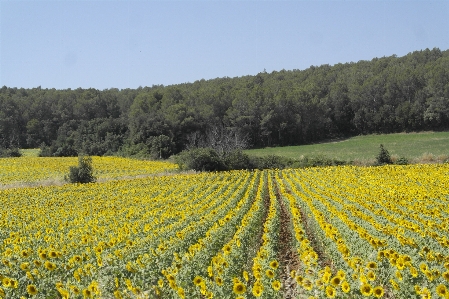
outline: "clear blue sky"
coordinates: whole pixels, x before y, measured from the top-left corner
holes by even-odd
[[[35,87],[63,89],[68,88],[134,88],[156,84],[168,85],[227,76],[232,77],[256,74],[263,71],[302,69],[314,65],[343,63],[393,55],[403,56],[412,51],[437,47],[443,50],[449,49],[449,1],[196,1],[0,1],[0,86],[31,88]]]

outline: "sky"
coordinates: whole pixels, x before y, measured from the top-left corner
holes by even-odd
[[[393,55],[402,56],[414,51],[434,48],[449,49],[449,1],[433,1],[429,0],[413,1],[400,0],[378,1],[274,1],[104,1],[14,1],[0,0],[0,86],[23,88],[37,87],[62,89],[93,88],[101,90],[111,88],[125,89],[156,85],[169,85],[225,77],[237,77],[281,70],[305,69],[313,65],[345,63]]]

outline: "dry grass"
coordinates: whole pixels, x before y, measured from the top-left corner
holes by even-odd
[[[68,183],[62,179],[53,178],[51,179],[47,179],[42,181],[34,182],[16,182],[8,184],[0,184],[0,190],[19,188],[47,187],[50,186],[60,186],[64,185]],[[192,170],[188,170],[186,171],[166,171],[158,173],[148,174],[133,176],[126,176],[114,178],[103,178],[97,179],[97,183],[103,183],[111,181],[128,180],[137,179],[141,179],[149,177],[156,177],[176,175],[178,174],[189,175],[197,174],[199,172]]]
[[[449,155],[435,155],[431,153],[425,153],[420,156],[412,159],[409,162],[412,164],[434,164],[449,163]]]

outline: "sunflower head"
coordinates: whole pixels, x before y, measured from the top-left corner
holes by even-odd
[[[333,288],[335,287],[333,287],[329,285],[329,286],[326,287],[326,294],[327,298],[334,298],[336,295],[336,290]]]
[[[449,294],[449,293],[445,285],[441,284],[439,284],[436,289],[436,293],[441,297],[446,298]]]
[[[27,293],[32,296],[36,295],[38,292],[38,290],[36,286],[34,285],[28,285],[27,288]]]
[[[346,281],[345,281],[341,284],[341,288],[344,293],[348,293],[350,290],[350,286],[348,282]]]
[[[267,269],[269,270],[266,270],[266,276],[270,278],[274,278],[275,274],[271,269]]]
[[[233,291],[236,295],[241,295],[245,293],[246,291],[246,286],[242,283],[239,281],[235,283],[234,282]]]
[[[193,281],[196,286],[202,285],[200,284],[204,281],[203,280],[200,276],[196,276]]]
[[[380,298],[383,297],[384,293],[384,288],[383,290],[382,286],[378,286],[373,289],[373,294],[376,298]]]
[[[275,260],[274,260],[270,262],[269,266],[273,269],[277,269],[279,265],[279,263]]]
[[[444,272],[442,273],[442,277],[447,281],[449,282],[449,271]]]
[[[277,280],[276,280],[272,282],[272,287],[275,291],[279,291],[281,287],[281,282],[280,282]]]
[[[330,283],[334,286],[338,286],[341,282],[341,278],[339,276],[335,276],[331,279]]]
[[[362,295],[367,296],[371,296],[371,295],[373,291],[373,289],[371,285],[367,283],[365,283],[361,286],[360,290],[362,294]]]
[[[374,272],[373,271],[369,271],[367,274],[367,278],[371,281],[375,280],[376,276]]]
[[[252,289],[252,292],[255,297],[259,297],[261,296],[263,292],[263,288],[261,284],[260,286],[260,283],[256,283],[256,285],[255,283]]]

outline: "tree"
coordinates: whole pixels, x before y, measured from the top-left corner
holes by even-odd
[[[376,165],[380,165],[391,164],[393,163],[389,153],[387,149],[384,148],[383,144],[380,144],[380,149],[379,153],[376,158]]]
[[[89,156],[82,156],[82,155],[78,157],[78,166],[70,166],[69,171],[69,175],[65,176],[65,180],[71,183],[91,183],[96,181],[96,179],[93,175],[92,158]]]

